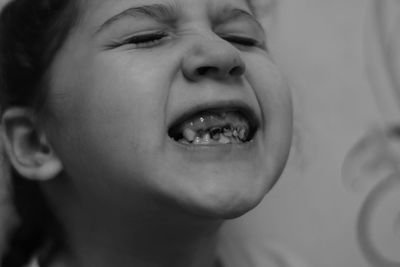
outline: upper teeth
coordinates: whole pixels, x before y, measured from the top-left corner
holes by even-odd
[[[250,131],[250,123],[241,113],[233,111],[213,111],[203,113],[200,115],[195,116],[179,125],[176,126],[171,129],[171,136],[177,141],[189,144],[215,144],[220,143],[224,144],[233,143],[241,143],[247,141]]]

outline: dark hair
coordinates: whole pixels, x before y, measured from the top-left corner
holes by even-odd
[[[0,60],[1,100],[0,104],[2,111],[11,106],[31,106],[38,107],[42,104],[39,100],[47,86],[45,80],[46,72],[56,53],[62,45],[77,19],[78,13],[77,0],[12,0],[9,4],[5,6],[1,14],[0,21]]]
[[[4,7],[0,17],[0,101],[1,113],[11,106],[23,106],[30,107],[37,111],[41,109],[44,103],[47,86],[46,74],[56,53],[61,47],[77,20],[78,14],[78,0],[13,0]],[[20,223],[11,234],[8,248],[4,255],[0,267],[17,267],[25,265],[36,251],[41,248],[52,233],[51,229],[52,215],[47,206],[38,184],[23,178],[16,171],[12,169],[13,194],[17,212],[20,218]]]

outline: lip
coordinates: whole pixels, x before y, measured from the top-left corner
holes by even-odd
[[[249,123],[250,131],[254,136],[260,125],[260,119],[257,114],[251,106],[244,102],[240,101],[220,101],[218,102],[199,104],[184,111],[179,113],[182,115],[176,117],[172,121],[168,126],[167,133],[170,139],[172,139],[170,133],[174,129],[190,118],[200,114],[200,113],[204,114],[216,112],[232,112],[232,111],[240,113]]]

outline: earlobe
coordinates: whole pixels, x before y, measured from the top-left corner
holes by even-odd
[[[62,170],[62,166],[61,162],[54,152],[45,134],[39,128],[35,120],[33,111],[27,108],[11,108],[6,110],[2,116],[1,125],[2,123],[1,133],[3,143],[9,158],[12,165],[19,174],[26,178],[34,180],[48,180],[57,176]]]

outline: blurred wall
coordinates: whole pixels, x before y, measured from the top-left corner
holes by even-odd
[[[263,255],[280,254],[281,260],[271,260],[278,266],[296,266],[329,267],[347,266],[356,267],[366,267],[367,263],[360,251],[356,236],[356,220],[361,206],[370,188],[362,187],[357,190],[346,185],[341,172],[343,161],[350,148],[370,129],[380,124],[381,119],[372,94],[367,81],[364,58],[367,54],[364,50],[365,30],[366,0],[278,0],[276,15],[272,21],[266,19],[270,44],[273,56],[286,74],[293,90],[296,126],[295,145],[286,171],[276,186],[257,209],[228,226],[229,233],[241,233],[238,241],[251,243],[263,250],[258,253],[260,260]]]

